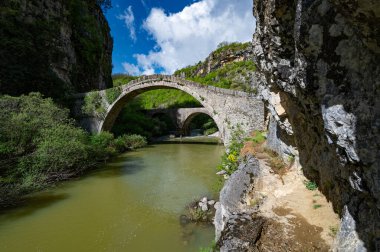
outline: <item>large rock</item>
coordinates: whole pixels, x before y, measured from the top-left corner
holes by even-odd
[[[342,251],[371,251],[380,250],[380,64],[380,30],[378,25],[380,21],[380,2],[360,0],[313,0],[309,1],[293,0],[254,0],[254,15],[257,20],[256,30],[253,41],[255,61],[258,69],[256,79],[260,86],[260,94],[267,103],[268,110],[272,118],[271,127],[277,130],[276,134],[269,133],[269,139],[278,138],[277,152],[293,152],[293,146],[299,153],[299,159],[305,174],[309,179],[316,181],[323,192],[333,203],[335,210],[343,216],[340,236],[346,239],[338,239],[337,250]]]
[[[245,199],[253,184],[253,178],[259,176],[260,171],[259,168],[259,164],[258,160],[252,157],[249,157],[246,162],[242,162],[239,166],[237,171],[234,172],[226,182],[220,193],[220,199],[219,203],[215,206],[217,209],[216,211],[214,223],[216,231],[216,240],[218,240],[221,236],[222,231],[226,229],[227,222],[234,222],[234,218],[235,219],[247,218],[246,212],[246,204]]]

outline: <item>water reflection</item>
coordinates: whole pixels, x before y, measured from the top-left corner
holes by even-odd
[[[212,196],[212,185],[216,182],[215,169],[223,150],[222,146],[202,145],[176,145],[164,144],[125,154],[111,161],[105,166],[78,180],[64,183],[56,188],[35,195],[27,200],[24,206],[10,210],[0,215],[0,251],[145,251],[198,251],[200,246],[207,246],[213,238],[215,232],[211,226],[190,224],[185,227],[180,226],[179,217],[188,203],[203,196]]]

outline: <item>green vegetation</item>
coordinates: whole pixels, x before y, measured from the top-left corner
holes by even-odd
[[[231,175],[233,172],[237,170],[238,166],[238,161],[241,149],[243,148],[245,139],[243,130],[239,127],[232,133],[230,144],[228,147],[227,151],[223,154],[221,163],[217,168],[218,171],[222,171],[222,170],[226,171],[226,174]]]
[[[119,87],[116,87],[108,89],[104,92],[106,92],[106,97],[109,104],[111,104],[115,101],[117,100],[117,99],[120,95],[122,91],[123,90]]]
[[[24,1],[8,0],[2,0],[0,8],[0,53],[1,57],[0,66],[0,94],[20,95],[38,91],[49,97],[62,98],[74,92],[88,90],[98,83],[99,69],[106,75],[111,73],[111,65],[110,58],[106,56],[106,49],[103,45],[107,39],[109,28],[98,21],[96,12],[97,4],[107,8],[109,0],[77,0],[59,1],[63,4],[62,11],[57,11],[52,8],[41,9],[41,1],[34,0],[28,1],[27,9],[22,3]],[[76,63],[68,62],[70,66],[68,76],[70,82],[60,77],[55,68],[61,69],[71,57],[71,53],[75,53]],[[72,33],[69,41],[70,45],[65,45],[67,39],[62,37],[62,29],[70,29]],[[105,80],[107,86],[111,85],[111,78]],[[73,46],[74,52],[67,52],[67,48]]]
[[[252,132],[250,137],[247,138],[246,141],[250,141],[254,143],[256,145],[262,144],[266,139],[265,134],[264,136],[264,132],[256,130]]]
[[[199,250],[199,252],[216,252],[220,250],[217,249],[217,245],[215,241],[214,242],[214,239],[208,247],[201,247]]]
[[[189,107],[201,107],[201,104],[194,98],[190,95],[186,93],[179,90],[167,89],[161,89],[159,90],[154,90],[143,93],[136,98],[134,102],[139,104],[141,110],[142,109],[168,108]],[[113,83],[114,87],[119,87],[117,86],[128,84],[132,80],[137,79],[138,77],[122,74],[113,75]]]
[[[137,99],[142,109],[168,108],[182,108],[201,107],[201,104],[194,98],[190,95],[184,92],[179,90],[167,89],[163,89],[161,90],[154,90],[146,92],[137,97]]]
[[[127,84],[131,81],[136,79],[139,77],[129,75],[127,74],[114,74],[113,76],[112,74],[113,86],[116,87]]]
[[[166,116],[161,116],[152,118],[146,115],[142,109],[138,101],[133,101],[123,108],[116,120],[112,131],[116,136],[119,136],[126,133],[131,134],[136,134],[144,136],[148,139],[155,136],[168,135],[170,128],[175,128],[171,119]]]
[[[228,51],[240,51],[248,49],[250,46],[251,48],[251,42],[242,43],[236,42],[231,43],[225,42],[221,42],[217,47],[217,48],[213,53],[214,57],[216,57],[223,53],[227,52]]]
[[[163,89],[157,90],[148,91],[138,96],[125,106],[117,118],[112,132],[117,136],[125,133],[142,135],[149,138],[165,135],[168,135],[170,131],[176,130],[175,126],[171,119],[166,115],[162,115],[152,118],[146,115],[144,111],[145,110],[160,108],[176,108],[197,107],[201,107],[201,104],[194,98],[190,95],[179,90],[167,89]],[[217,131],[217,128],[212,119],[207,116],[199,115],[191,122],[191,128],[199,128],[203,130],[205,134],[211,134]],[[84,110],[87,114],[90,111],[97,111],[97,114],[101,114],[102,110],[102,106],[98,101],[98,97],[89,96],[85,102]],[[128,75],[117,74],[113,76],[114,86],[117,87],[120,85],[125,84],[136,78]],[[110,91],[114,89],[106,90],[107,101],[112,101],[119,95],[117,91]]]
[[[312,191],[317,190],[318,187],[316,183],[312,181],[306,181],[305,179],[304,183],[307,189]]]
[[[94,91],[87,94],[84,99],[84,104],[82,108],[82,110],[85,114],[90,115],[95,115],[100,117],[103,118],[105,117],[106,110],[102,102],[102,98],[99,92],[95,91]]]
[[[184,75],[186,79],[199,83],[206,85],[214,86],[222,88],[232,89],[255,93],[258,91],[250,88],[250,74],[256,70],[255,64],[251,61],[241,61],[239,62],[231,62],[226,64],[220,68],[213,71],[204,76],[200,75],[195,75],[195,71],[197,70],[198,66],[190,66],[180,70],[177,70],[174,74],[178,76]]]
[[[329,236],[334,237],[332,238],[336,237],[337,234],[339,230],[339,226],[331,226],[329,227],[330,233],[329,231]]]
[[[252,88],[250,85],[252,74],[256,69],[255,64],[251,61],[234,61],[224,64],[208,73],[204,73],[206,66],[209,62],[199,62],[195,65],[186,67],[176,71],[173,75],[179,76],[198,83],[224,88],[244,91],[256,94],[257,90]],[[224,54],[236,52],[249,49],[250,43],[221,43],[218,47],[218,49],[211,53],[213,62],[223,61]]]
[[[73,120],[69,118],[69,111],[56,106],[51,99],[43,99],[39,93],[31,93],[30,95],[18,97],[0,96],[0,107],[2,112],[0,118],[0,204],[5,204],[16,196],[44,187],[51,183],[77,175],[85,170],[95,166],[100,161],[106,160],[110,157],[128,149],[133,149],[146,145],[146,140],[141,136],[121,136],[115,139],[112,133],[104,132],[97,135],[90,135],[80,128],[75,127]]]
[[[313,209],[317,209],[322,207],[322,205],[318,204],[314,204],[313,207]]]

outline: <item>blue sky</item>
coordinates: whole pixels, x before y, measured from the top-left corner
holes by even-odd
[[[111,28],[111,33],[114,39],[113,64],[113,73],[128,73],[134,75],[161,73],[171,74],[176,70],[204,59],[222,41],[250,41],[255,27],[255,22],[252,14],[252,0],[126,0],[112,0],[113,8],[108,10],[106,16]]]

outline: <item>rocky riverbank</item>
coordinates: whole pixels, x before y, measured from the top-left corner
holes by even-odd
[[[220,194],[220,203],[218,203],[215,218],[216,237],[221,251],[328,251],[333,245],[333,241],[339,226],[339,218],[334,212],[331,205],[316,188],[307,188],[306,179],[296,161],[284,175],[275,174],[264,158],[258,159],[252,156],[247,156],[240,164],[238,169],[226,182]]]

